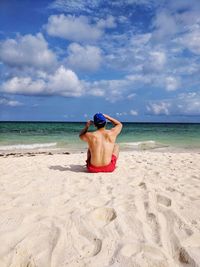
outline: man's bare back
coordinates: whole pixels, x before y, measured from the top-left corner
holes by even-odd
[[[108,165],[111,161],[112,155],[115,155],[117,159],[119,152],[118,145],[115,144],[116,139],[120,132],[121,132],[122,126],[121,122],[107,115],[103,114],[100,115],[102,115],[108,120],[112,122],[114,126],[111,130],[109,130],[105,129],[105,126],[99,128],[98,124],[95,126],[99,129],[93,132],[88,132],[89,125],[94,124],[90,121],[87,122],[85,128],[81,131],[80,135],[79,135],[82,140],[87,142],[89,147],[88,154],[88,159],[92,165],[97,167],[104,166]]]

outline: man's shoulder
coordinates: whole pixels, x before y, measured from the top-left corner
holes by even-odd
[[[95,137],[96,135],[97,137],[96,132],[96,131],[92,132],[88,132],[84,135],[86,135],[88,139],[91,139]]]
[[[113,136],[117,135],[116,134],[115,130],[116,129],[112,128],[108,130],[107,129],[107,134]]]

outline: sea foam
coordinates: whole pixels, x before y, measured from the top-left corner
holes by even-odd
[[[0,150],[13,150],[17,149],[21,150],[26,149],[33,149],[44,148],[53,147],[57,145],[57,143],[55,142],[53,143],[42,143],[26,144],[22,144],[10,145],[6,145],[0,146]]]
[[[162,144],[157,142],[153,140],[146,140],[148,141],[132,142],[123,143],[123,146],[127,147],[131,148],[129,147],[139,150],[145,150],[159,148],[166,147],[169,145]]]

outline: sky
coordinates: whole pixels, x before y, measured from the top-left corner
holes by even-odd
[[[200,0],[194,0],[84,0],[39,0],[35,1],[27,0],[0,0],[0,121],[84,121],[92,118],[95,113],[100,112],[107,114],[125,122],[200,122]]]

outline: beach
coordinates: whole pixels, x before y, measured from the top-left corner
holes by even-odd
[[[0,0],[0,267],[200,267],[200,60],[200,0],[113,0],[109,1],[101,0]]]
[[[59,267],[63,266],[76,267],[109,267],[149,266],[153,267],[162,266],[166,267],[187,266],[200,266],[200,153],[188,151],[183,152],[146,150],[142,151],[124,151],[120,153],[116,170],[112,173],[88,173],[85,166],[86,152],[84,149],[81,153],[55,153],[50,152],[2,153],[0,159],[1,163],[0,168],[1,177],[0,184],[0,239],[1,243],[0,252],[0,267],[23,267]]]

